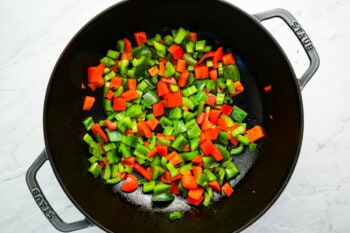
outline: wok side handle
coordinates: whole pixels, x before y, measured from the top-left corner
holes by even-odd
[[[308,57],[310,62],[309,66],[303,75],[298,80],[301,91],[312,77],[319,67],[320,61],[318,54],[310,38],[298,22],[291,13],[284,9],[277,8],[279,9],[274,9],[256,14],[253,16],[261,22],[269,19],[277,17],[281,18],[294,33],[304,49]]]
[[[45,148],[38,157],[33,163],[28,170],[26,174],[26,182],[31,193],[34,199],[41,210],[46,217],[55,228],[60,231],[65,232],[69,232],[79,230],[88,227],[93,225],[86,219],[80,221],[69,223],[64,222],[59,216],[53,209],[47,200],[42,191],[37,181],[36,176],[37,173],[42,166],[48,159],[48,157]]]

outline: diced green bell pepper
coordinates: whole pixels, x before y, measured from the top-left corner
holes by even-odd
[[[206,174],[208,178],[208,181],[215,181],[216,179],[216,177],[214,173],[212,172],[207,168],[206,167],[203,171],[205,175]]]
[[[243,152],[244,148],[243,144],[239,144],[238,146],[232,149],[231,150],[230,154],[234,155],[241,154]]]
[[[105,164],[102,177],[103,177],[104,180],[109,180],[111,176],[111,168],[110,164]]]
[[[106,129],[108,140],[111,142],[117,142],[122,140],[122,136],[120,132],[118,131],[111,131],[107,129]]]
[[[171,162],[168,162],[166,165],[166,166],[172,177],[176,177],[174,176],[178,175],[178,172],[174,166]]]
[[[184,174],[189,171],[192,170],[192,163],[188,163],[180,167],[180,170],[179,170],[181,174]]]
[[[82,122],[86,131],[89,131],[93,125],[94,123],[93,118],[90,116],[88,117]]]
[[[222,185],[225,177],[225,169],[221,167],[217,167],[215,170],[214,174],[216,175],[216,179],[219,184]]]
[[[189,139],[198,138],[200,136],[201,132],[201,130],[196,122],[196,121],[197,120],[193,119],[191,120],[185,124],[186,130],[187,128],[186,133]]]
[[[173,125],[174,125],[175,134],[186,132],[186,130],[187,130],[185,125],[183,121],[181,120],[175,120]]]
[[[168,184],[162,183],[164,182],[158,182],[160,183],[156,184],[153,190],[154,195],[155,194],[159,194],[161,193],[168,192],[170,190],[171,186]]]
[[[105,152],[105,153],[109,163],[112,164],[116,163],[120,161],[120,159],[121,158],[117,157],[116,152],[116,150],[112,150]]]
[[[165,171],[165,169],[164,169],[160,166],[156,165],[152,165],[152,180],[155,180],[161,176]]]
[[[183,96],[182,98],[183,104],[183,105],[188,107],[190,110],[193,110],[195,107],[194,103],[188,98]],[[188,110],[187,112],[189,112]]]
[[[223,78],[226,79],[230,79],[235,82],[235,81],[239,81],[240,79],[240,75],[239,70],[237,66],[238,65],[234,65],[230,64],[232,65],[223,66]]]
[[[184,215],[184,213],[180,211],[172,211],[174,212],[170,212],[168,215],[169,220],[173,220],[182,218]]]
[[[257,144],[255,143],[250,143],[248,147],[250,153],[251,151],[251,153],[254,152],[256,150]]]
[[[191,151],[194,151],[198,149],[199,147],[200,138],[198,136],[197,138],[195,137],[191,139],[190,140],[190,147]]]
[[[159,121],[159,122],[163,128],[168,126],[172,126],[173,122],[168,118],[164,116],[162,116]]]
[[[183,56],[183,58],[186,62],[187,64],[191,65],[195,65],[197,62],[197,60],[192,57],[189,53],[185,53]]]
[[[232,127],[234,123],[234,122],[231,117],[225,114],[221,114],[220,118],[224,120],[228,127]]]
[[[149,148],[141,144],[137,144],[133,154],[139,158],[143,160],[145,160],[147,157],[147,155],[150,150]]]
[[[175,74],[175,70],[176,71],[174,66],[169,60],[165,65],[165,75],[163,75],[167,78],[173,77],[172,76]]]
[[[193,86],[190,86],[186,88],[182,91],[183,96],[188,97],[196,93],[197,91],[197,89],[195,85],[191,85]]]
[[[152,202],[169,202],[174,200],[174,196],[169,192],[165,192],[161,193],[152,195]]]
[[[183,113],[183,117],[185,121],[185,122],[189,122],[191,120],[195,118],[195,114],[189,111],[184,111]]]
[[[156,33],[154,37],[147,40],[147,45],[152,46],[154,46],[154,42],[153,44],[154,41],[159,42],[160,42],[162,38],[160,34],[158,33]]]
[[[170,35],[166,35],[163,39],[165,45],[169,47],[170,46],[173,44],[174,38]]]
[[[239,173],[239,170],[233,162],[228,162],[226,166],[225,167],[225,176],[227,180],[230,180]]]
[[[240,123],[245,119],[248,114],[247,112],[246,112],[242,109],[235,105],[233,106],[233,110],[231,114],[232,118],[236,121]]]
[[[182,111],[181,107],[173,107],[175,108],[171,108],[169,112],[168,118],[171,119],[181,119],[182,117]]]
[[[239,126],[232,131],[231,133],[233,137],[236,137],[244,132],[246,128],[244,125],[241,125]]]
[[[147,193],[153,191],[156,183],[155,180],[153,180],[143,183],[143,190],[142,188],[143,193]]]
[[[186,152],[182,153],[182,158],[186,161],[190,161],[195,157],[200,154],[199,151],[195,150],[194,151]]]
[[[154,40],[153,44],[157,54],[159,57],[163,57],[163,59],[166,55],[167,51],[167,47],[164,45],[155,41]]]
[[[207,188],[208,187],[208,183],[209,179],[207,175],[204,173],[200,173],[198,176],[197,181],[196,179],[197,184],[203,187],[203,188]]]
[[[211,202],[211,201],[213,197],[213,193],[212,188],[208,187],[204,193],[204,197],[203,204],[205,207],[208,207]]]
[[[96,162],[92,164],[91,165],[88,170],[95,178],[99,176],[102,172],[102,170],[97,162]]]
[[[249,145],[250,141],[247,135],[238,135],[237,138],[237,140],[243,144],[244,145]]]
[[[177,136],[171,145],[172,147],[178,151],[182,151],[183,148],[188,144],[188,140],[181,134]]]
[[[122,156],[126,158],[130,156],[131,156],[131,154],[130,147],[123,143],[121,143],[119,148],[121,153],[122,153]]]
[[[116,184],[122,180],[118,175],[117,177],[113,177],[113,178],[106,180],[106,184],[112,185]]]
[[[104,57],[100,59],[100,62],[103,63],[106,67],[110,67],[114,65],[115,63],[114,59],[111,58],[107,56]]]
[[[157,94],[153,91],[149,91],[145,93],[144,93],[142,97],[145,102],[145,104],[146,104],[150,106],[151,106],[159,101],[159,98]]]
[[[206,43],[206,40],[198,40],[195,44],[195,50],[198,51],[203,51],[205,47]]]
[[[174,42],[178,44],[182,44],[181,43],[185,38],[187,34],[187,30],[183,29],[185,28],[180,27],[177,31],[177,32],[174,38]]]
[[[128,134],[127,136],[126,134],[126,136],[122,138],[122,142],[129,146],[133,147],[135,148],[138,144],[138,140],[140,139],[136,136]]]

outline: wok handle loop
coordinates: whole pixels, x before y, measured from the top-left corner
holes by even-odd
[[[59,216],[53,209],[47,200],[42,191],[37,181],[36,176],[37,173],[42,166],[48,159],[47,153],[45,148],[38,157],[33,163],[28,170],[26,174],[26,182],[29,189],[34,199],[41,210],[53,226],[58,230],[64,232],[69,232],[79,230],[88,227],[93,225],[86,219],[80,221],[69,223],[64,222]]]
[[[309,66],[305,72],[298,81],[301,91],[312,77],[319,67],[320,61],[318,54],[310,38],[298,22],[291,13],[284,9],[276,8],[278,9],[274,9],[256,14],[253,16],[261,22],[269,19],[277,17],[281,18],[294,33],[304,49],[308,57],[310,62]]]

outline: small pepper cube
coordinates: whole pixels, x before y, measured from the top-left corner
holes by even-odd
[[[176,92],[178,93],[171,93],[167,95],[167,107],[170,108],[181,106],[183,105],[182,98],[182,96],[180,92]]]

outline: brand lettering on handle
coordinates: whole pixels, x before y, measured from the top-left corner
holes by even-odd
[[[53,219],[56,215],[55,213],[48,204],[48,203],[45,198],[41,193],[41,191],[37,188],[35,188],[31,190],[33,196],[38,205],[42,211],[49,220]]]
[[[298,22],[294,21],[293,21],[291,25],[292,28],[298,37],[301,42],[302,42],[303,47],[307,50],[312,50],[313,48],[312,42],[311,41],[304,30],[302,28]]]

